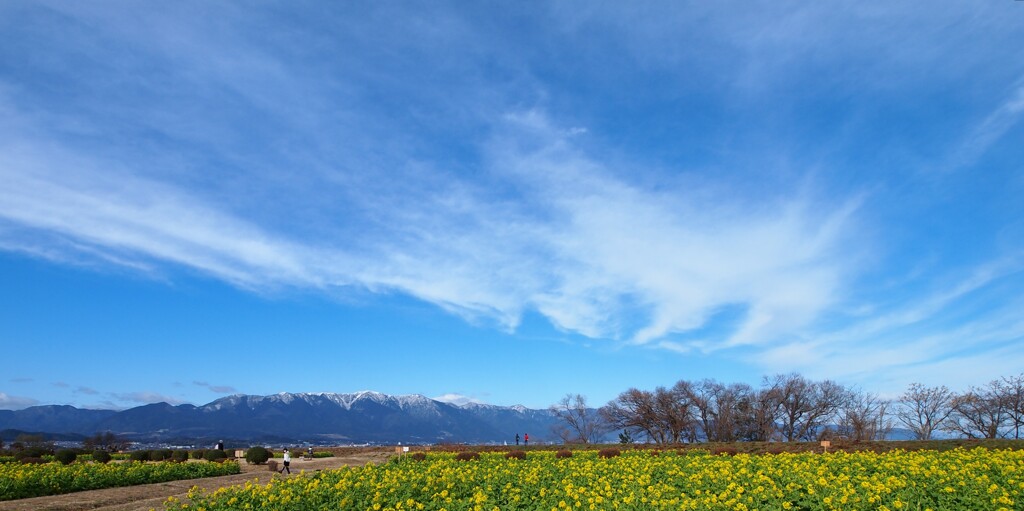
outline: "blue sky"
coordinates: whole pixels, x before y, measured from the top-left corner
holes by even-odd
[[[0,383],[0,409],[49,404],[122,408],[157,401],[202,404],[231,393],[376,391],[544,408],[570,392],[600,406],[624,390],[706,378],[756,384],[762,375],[794,371],[894,396],[912,382],[963,389],[1024,371],[1024,9],[1022,2],[653,2],[634,5],[594,2],[26,2],[0,2],[0,316],[0,339],[7,369]]]

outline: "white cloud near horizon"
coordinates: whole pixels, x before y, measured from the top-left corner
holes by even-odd
[[[0,392],[0,409],[7,410],[18,410],[40,404],[38,400],[32,398],[10,395],[4,392]]]
[[[481,404],[485,402],[476,398],[456,393],[447,393],[436,397],[432,397],[433,400],[456,405],[457,406],[465,405],[470,403]]]

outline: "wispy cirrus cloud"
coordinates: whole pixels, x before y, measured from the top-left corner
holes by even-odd
[[[159,393],[148,391],[137,391],[139,392],[113,393],[108,394],[115,400],[122,402],[143,404],[166,403],[172,405],[178,405],[186,403],[184,400],[171,396],[164,395]]]
[[[572,142],[581,130],[555,126],[544,112],[533,110],[496,118],[497,135],[485,144],[487,179],[512,195],[454,175],[445,185],[392,197],[376,195],[370,212],[378,226],[373,236],[356,244],[335,244],[331,240],[295,239],[238,216],[174,184],[138,177],[127,168],[73,152],[46,150],[29,140],[10,140],[1,155],[0,218],[34,232],[51,233],[72,243],[46,245],[47,251],[85,246],[108,262],[127,261],[136,269],[181,264],[254,291],[290,287],[330,290],[355,285],[372,290],[404,292],[475,321],[486,320],[513,330],[526,310],[537,310],[561,329],[589,336],[643,343],[700,327],[721,307],[742,303],[749,311],[732,332],[717,334],[717,344],[747,344],[804,325],[832,303],[850,266],[837,249],[853,222],[856,197],[825,210],[810,196],[784,196],[761,200],[732,196],[700,181],[656,191],[628,182],[621,171],[600,163]],[[355,222],[360,219],[315,218],[316,222]],[[7,239],[6,244],[32,244],[33,238]]]
[[[968,132],[951,157],[949,166],[953,169],[971,165],[1008,132],[1018,124],[1024,112],[1024,78],[1022,78],[1014,90],[995,109]]]
[[[224,385],[213,385],[206,382],[200,381],[193,381],[193,385],[205,388],[212,392],[222,394],[230,394],[238,392],[235,387]]]

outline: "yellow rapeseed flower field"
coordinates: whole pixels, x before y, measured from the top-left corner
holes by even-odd
[[[78,462],[66,465],[54,462],[42,464],[0,463],[0,501],[73,492],[94,489],[160,482],[239,473],[241,469],[236,462],[216,463],[132,462],[103,464]]]
[[[201,511],[264,509],[307,511],[334,510],[400,511],[405,510],[487,511],[502,510],[779,510],[1024,510],[1024,451],[975,449],[968,450],[871,453],[792,454],[719,456],[633,451],[607,460],[592,452],[578,452],[569,458],[556,459],[553,452],[531,452],[525,460],[509,459],[498,453],[484,454],[478,460],[460,461],[450,454],[430,454],[423,462],[407,458],[381,465],[339,469],[272,481],[264,485],[250,484],[190,495],[191,504],[169,503],[169,508]]]

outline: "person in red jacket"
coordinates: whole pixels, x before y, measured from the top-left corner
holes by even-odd
[[[523,437],[524,441],[524,445],[528,445],[529,440],[529,436],[527,432]]]

